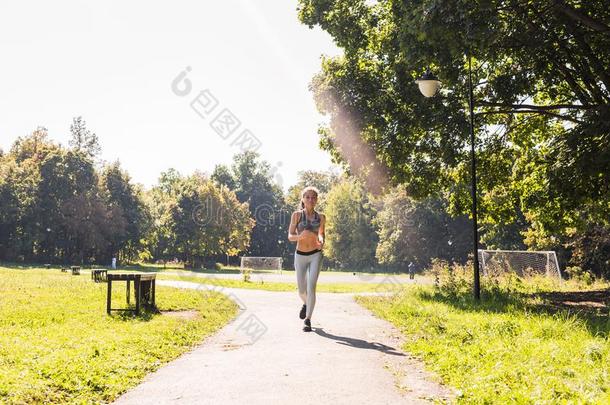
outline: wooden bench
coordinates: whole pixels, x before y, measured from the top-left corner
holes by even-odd
[[[156,309],[155,298],[155,288],[156,274],[113,273],[106,273],[107,289],[107,313],[110,314],[112,310],[119,311],[134,311],[131,309],[112,309],[111,307],[112,285],[113,281],[126,281],[127,304],[130,305],[130,284],[132,280],[134,283],[134,293],[136,302],[135,305],[135,314],[139,316],[141,305],[152,309]]]
[[[71,266],[71,269],[72,275],[80,275],[80,269],[82,269],[78,266]]]
[[[95,283],[106,282],[107,282],[107,270],[105,269],[92,269],[91,272],[91,278]]]

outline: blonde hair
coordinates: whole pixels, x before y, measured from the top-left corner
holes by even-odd
[[[312,186],[308,186],[304,188],[301,193],[301,200],[299,205],[300,209],[303,209],[304,207],[303,199],[306,193],[310,191],[313,191],[318,198],[319,194],[319,190],[316,187]]]

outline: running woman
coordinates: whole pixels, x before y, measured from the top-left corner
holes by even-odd
[[[316,300],[316,286],[322,259],[322,250],[324,243],[324,236],[325,216],[315,211],[319,192],[315,187],[306,187],[301,194],[301,209],[292,213],[288,237],[289,241],[297,242],[294,263],[299,294],[303,304],[298,317],[304,320],[303,332],[311,332],[311,318]]]

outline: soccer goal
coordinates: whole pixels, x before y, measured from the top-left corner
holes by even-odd
[[[506,272],[513,272],[520,276],[544,275],[550,277],[562,279],[561,273],[555,252],[553,251],[523,251],[501,250],[485,250],[479,249],[478,252],[480,267],[483,275],[494,275]]]
[[[242,256],[241,261],[240,267],[242,270],[246,268],[256,270],[277,270],[281,275],[282,265],[282,257],[252,257]]]

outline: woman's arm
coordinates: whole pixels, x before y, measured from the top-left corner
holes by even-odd
[[[325,241],[325,216],[324,214],[320,214],[320,225],[318,231],[318,240],[320,244],[320,248],[324,245]]]
[[[298,219],[299,213],[294,211],[291,217],[291,221],[289,227],[288,236],[288,240],[292,242],[297,242],[300,238],[296,231],[296,226],[298,222]]]

